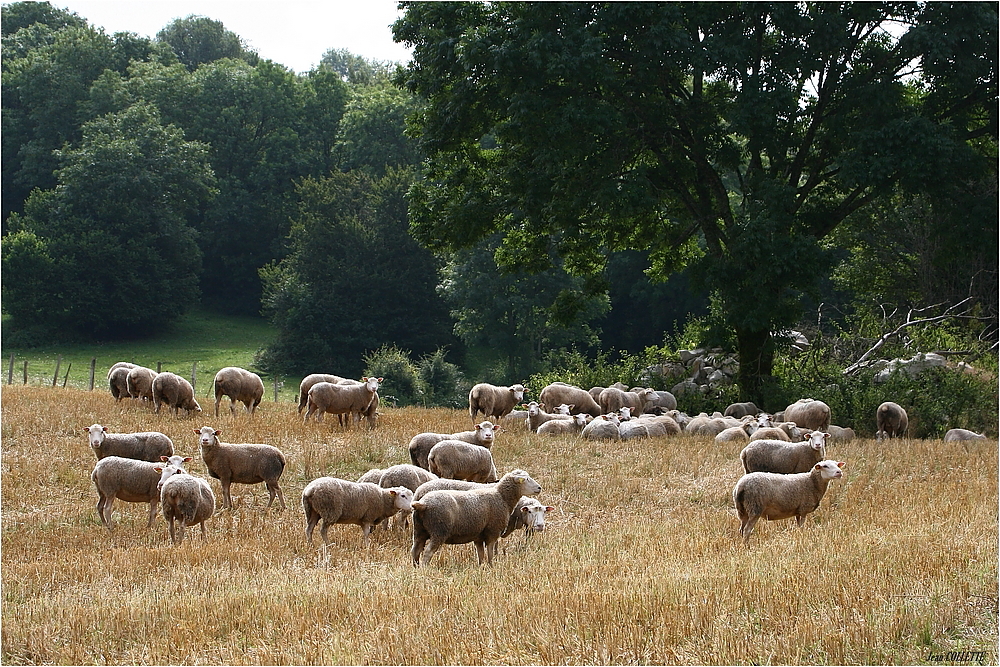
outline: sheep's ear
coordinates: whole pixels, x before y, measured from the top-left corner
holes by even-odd
[[[831,436],[831,434],[827,432],[823,432],[824,440],[830,438]]]
[[[575,404],[568,404],[569,409],[572,410],[575,406]]]
[[[526,514],[529,512],[529,508],[526,506],[522,507],[521,506],[521,511]]]
[[[813,469],[816,470],[821,469],[821,467],[820,463],[816,463]]]
[[[108,428],[105,426],[103,426],[102,429],[104,432],[108,432]]]
[[[159,466],[155,466],[153,470],[157,472],[162,472],[163,468],[164,467]]]
[[[168,461],[168,457],[167,456],[163,456],[161,455],[160,459],[163,463],[164,462]]]
[[[476,431],[481,430],[481,428],[482,428],[480,424],[476,424],[475,427]]]
[[[218,429],[217,428],[214,432],[214,435],[217,436],[221,435],[222,431]]]
[[[193,457],[185,457],[182,461],[186,463],[189,462],[193,460]]]
[[[545,509],[546,512],[549,512],[554,510],[555,508],[552,506],[546,506]]]
[[[398,495],[398,492],[393,489],[390,489],[389,492],[391,496],[394,496]]]
[[[843,468],[845,464],[845,462],[838,462],[837,464],[838,468]]]

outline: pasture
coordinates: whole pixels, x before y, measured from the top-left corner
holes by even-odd
[[[467,413],[444,409],[382,408],[381,426],[372,431],[301,422],[294,403],[265,400],[253,421],[241,412],[211,417],[211,400],[201,416],[179,419],[126,401],[117,406],[103,384],[96,391],[15,385],[2,390],[2,659],[5,664],[919,664],[946,662],[948,651],[984,651],[983,663],[997,663],[998,442],[945,443],[939,440],[858,441],[830,445],[829,456],[848,465],[801,531],[790,521],[759,523],[747,550],[740,539],[730,491],[740,475],[739,445],[717,446],[712,439],[679,437],[600,443],[530,434],[518,428],[500,434],[492,450],[500,473],[521,466],[543,485],[540,500],[554,507],[546,532],[527,540],[519,533],[502,541],[493,567],[478,567],[472,545],[446,545],[426,569],[410,565],[408,533],[377,527],[371,547],[363,548],[358,526],[333,526],[330,546],[307,545],[299,493],[310,480],[327,474],[354,480],[370,468],[408,462],[407,442],[418,431],[454,432],[472,426]],[[97,421],[117,432],[158,430],[172,437],[178,454],[196,456],[188,470],[205,476],[194,431],[204,424],[220,428],[226,442],[264,442],[281,448],[288,461],[281,483],[289,509],[263,511],[268,496],[263,486],[233,485],[234,511],[217,511],[205,541],[194,528],[181,546],[171,546],[161,514],[150,531],[145,528],[147,505],[115,502],[115,533],[101,526],[90,476],[95,460],[82,429]]]

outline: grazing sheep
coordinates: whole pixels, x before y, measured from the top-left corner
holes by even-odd
[[[322,422],[322,418],[325,413],[342,415],[348,426],[353,422],[355,415],[359,416],[366,414],[383,379],[363,377],[361,384],[336,384],[328,382],[318,382],[308,390],[308,408],[303,421],[307,422],[310,416],[315,413],[317,422]]]
[[[362,539],[367,545],[370,541],[370,534],[374,526],[400,511],[410,509],[414,491],[404,487],[382,488],[376,484],[365,482],[358,483],[333,477],[321,477],[310,482],[302,492],[302,503],[306,519],[306,539],[312,545],[312,533],[319,520],[323,520],[320,532],[324,544],[328,543],[327,529],[334,524],[354,524],[362,527]]]
[[[149,503],[149,512],[147,528],[152,528],[160,498],[158,486],[161,479],[160,464],[147,461],[115,456],[108,456],[100,459],[94,468],[91,477],[99,496],[96,508],[100,518],[109,531],[113,531],[112,518],[112,510],[115,499],[136,503],[144,502]],[[191,457],[171,456],[162,456],[161,460],[165,462],[176,472],[184,473],[183,464],[192,460]]]
[[[559,382],[555,382],[546,386],[539,395],[539,402],[544,408],[549,409],[564,403],[571,406],[571,414],[583,413],[595,416],[602,413],[601,408],[588,392],[578,387]]]
[[[525,405],[527,409],[527,429],[532,432],[537,432],[539,427],[543,424],[553,420],[561,420],[568,421],[573,417],[568,411],[565,413],[546,413],[538,403],[533,401]],[[568,409],[573,406],[567,406]]]
[[[750,436],[750,441],[765,440],[779,440],[789,442],[791,442],[791,439],[785,430],[775,427],[765,427],[763,428],[757,428]]]
[[[238,400],[243,403],[246,411],[253,417],[256,407],[261,403],[264,391],[264,385],[259,375],[238,367],[226,367],[217,372],[214,379],[215,403],[215,417],[218,417],[220,403],[223,396],[229,397],[231,402],[230,406],[231,414],[235,417],[235,404]]]
[[[673,436],[678,435],[683,431],[674,418],[666,414],[658,415],[643,414],[632,421],[638,420],[640,423],[651,422],[661,424],[664,428],[667,436]]]
[[[645,413],[653,413],[659,408],[659,415],[676,409],[677,405],[677,400],[670,391],[654,390],[649,389],[651,393],[647,393],[644,398],[645,403],[642,412]],[[638,393],[641,393],[642,389],[638,387]]]
[[[438,476],[444,478],[458,479],[483,483],[495,482],[498,478],[497,473],[490,450],[480,446],[457,440],[442,440],[433,446],[428,455],[428,470]]]
[[[384,488],[403,487],[415,492],[424,483],[438,479],[437,475],[417,466],[409,464],[398,464],[385,469],[376,482],[380,486]],[[401,510],[396,516],[392,517],[393,524],[404,528],[408,526],[411,509]]]
[[[427,432],[416,435],[409,442],[408,449],[412,464],[428,470],[428,454],[434,445],[443,440],[459,440],[490,449],[494,441],[497,428],[489,420],[476,425],[474,430],[449,434],[431,433]]]
[[[814,431],[826,431],[831,421],[831,411],[828,405],[823,402],[809,398],[800,399],[795,403],[788,406],[783,412],[783,418],[774,417],[776,421],[790,421],[795,423],[798,427]]]
[[[587,416],[582,414],[572,415],[569,420],[559,419],[555,419],[542,423],[537,430],[537,433],[551,435],[565,435],[580,434],[587,423]]]
[[[595,386],[588,390],[588,392],[591,396],[595,402],[597,402],[601,393],[606,387]]]
[[[642,390],[642,392],[627,392],[615,387],[609,387],[602,391],[597,401],[603,414],[616,412],[623,407],[630,407],[634,413],[639,414],[642,412],[647,398],[655,394],[654,390]]]
[[[886,437],[903,437],[908,425],[908,417],[904,408],[894,402],[888,401],[882,403],[877,409],[876,415],[877,429],[877,439],[881,440]]]
[[[154,378],[152,388],[152,396],[155,412],[159,413],[162,405],[166,404],[171,410],[175,416],[179,414],[179,409],[185,409],[188,416],[193,412],[200,413],[202,409],[194,397],[194,390],[191,384],[185,379],[171,372],[164,372],[159,374]]]
[[[749,437],[744,427],[729,427],[722,431],[717,435],[715,437],[715,443],[720,444],[732,442],[745,443],[749,442]]]
[[[205,523],[215,512],[215,498],[210,486],[205,479],[187,474],[175,474],[178,470],[171,470],[172,466],[158,467],[162,475],[158,484],[164,517],[168,524],[170,539],[175,544],[180,544],[183,540],[185,527],[200,524],[203,540],[207,535]],[[179,524],[179,530],[175,530],[175,519]]]
[[[804,442],[790,443],[778,440],[760,440],[752,441],[739,453],[745,472],[769,472],[787,474],[806,472],[817,462],[826,458],[826,440],[830,434],[817,431],[808,434]]]
[[[108,379],[110,380],[112,373],[121,368],[131,369],[137,367],[137,364],[122,361],[114,363],[109,369],[108,374]]]
[[[123,398],[130,397],[128,390],[127,380],[130,369],[125,367],[119,367],[109,371],[108,375],[109,387],[111,393],[117,403],[121,401]]]
[[[619,435],[622,440],[641,438],[661,437],[667,435],[666,427],[661,423],[648,420],[629,420],[620,422],[619,429]]]
[[[302,409],[307,406],[309,388],[320,382],[329,382],[335,384],[342,382],[345,378],[339,376],[328,374],[310,374],[304,378],[300,383],[297,412],[301,414]]]
[[[969,430],[958,428],[948,430],[944,436],[944,442],[970,441],[981,440],[987,440],[985,434],[979,434]]]
[[[285,509],[282,492],[278,482],[285,466],[285,457],[278,448],[265,444],[234,444],[221,442],[219,438],[221,431],[208,426],[193,431],[199,435],[202,457],[210,476],[221,481],[225,510],[232,507],[230,489],[231,483],[254,484],[264,482],[269,493],[268,509],[277,495],[281,509]]]
[[[153,400],[152,387],[153,380],[157,377],[158,373],[150,368],[136,366],[129,369],[126,379],[126,385],[129,396],[134,399],[149,401]]]
[[[522,401],[525,391],[523,384],[515,384],[511,386],[497,386],[486,383],[479,383],[472,387],[469,393],[469,411],[472,422],[474,423],[478,413],[482,412],[486,419],[493,417],[501,419],[513,410]]]
[[[463,491],[443,490],[430,492],[412,505],[414,534],[411,555],[414,566],[427,565],[437,550],[445,544],[459,544],[474,542],[477,552],[479,564],[492,563],[496,543],[509,523],[510,516],[521,497],[525,495],[531,496],[541,492],[541,486],[522,470],[515,470],[504,475],[494,487]]]
[[[746,416],[750,416],[755,415],[761,412],[753,402],[731,403],[724,411],[724,416],[729,416],[737,418],[742,418]]]
[[[828,428],[831,440],[846,441],[852,440],[857,436],[852,428],[844,428],[831,424]]]
[[[523,528],[527,538],[536,532],[542,532],[545,528],[545,513],[555,510],[553,506],[545,506],[536,499],[523,495],[519,500],[510,514],[507,526],[501,534],[501,538],[506,537],[519,528]]]
[[[824,460],[815,464],[809,471],[792,474],[780,474],[764,472],[754,472],[744,475],[736,484],[733,491],[734,504],[741,523],[740,532],[748,546],[750,535],[757,521],[762,517],[770,521],[795,517],[798,527],[802,526],[806,516],[818,508],[830,481],[842,477],[843,462]]]
[[[109,433],[107,427],[97,423],[83,429],[88,435],[89,443],[99,460],[109,456],[115,456],[153,462],[161,461],[162,456],[172,456],[174,451],[171,439],[163,433],[155,432],[144,432],[121,434]]]
[[[420,500],[423,496],[432,491],[443,490],[467,490],[477,488],[494,488],[497,483],[479,483],[447,478],[439,478],[422,484],[415,490],[413,500],[415,501]]]
[[[378,484],[385,469],[372,468],[361,476],[356,482],[369,482]]]
[[[617,440],[621,439],[619,428],[621,422],[617,414],[612,413],[605,415],[600,415],[585,426],[582,432],[582,436],[587,439],[594,440],[605,440],[603,439]]]
[[[775,427],[780,429],[785,432],[791,442],[797,442],[801,440],[804,433],[809,431],[801,429],[794,422],[788,421],[782,421],[774,423]]]
[[[699,415],[691,420],[685,428],[685,433],[689,435],[698,436],[709,436],[713,438],[726,429],[735,426],[742,426],[738,420],[729,421],[725,418],[719,417],[718,418]]]

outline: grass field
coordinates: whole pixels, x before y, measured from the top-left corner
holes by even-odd
[[[302,424],[291,401],[264,402],[253,421],[244,415],[183,419],[112,401],[109,392],[13,385],[2,391],[2,662],[12,664],[947,664],[949,651],[983,652],[982,663],[997,664],[997,441],[947,445],[940,440],[860,441],[830,447],[830,456],[847,462],[845,480],[832,483],[821,506],[798,531],[791,521],[758,524],[748,550],[739,539],[730,493],[740,474],[737,445],[721,447],[708,438],[672,438],[597,444],[570,437],[548,438],[516,430],[501,434],[493,449],[500,472],[521,466],[544,486],[539,499],[558,508],[549,515],[549,530],[527,542],[521,534],[504,539],[493,567],[478,567],[472,545],[445,546],[426,569],[409,565],[409,534],[377,529],[371,547],[363,548],[358,526],[333,526],[327,548],[306,544],[299,494],[308,481],[326,474],[355,479],[368,469],[407,461],[406,443],[418,431],[458,431],[469,427],[469,415],[446,409],[386,408],[379,429],[346,432],[329,424]],[[146,505],[117,502],[113,535],[99,523],[90,473],[95,462],[82,429],[97,421],[116,431],[159,430],[171,436],[179,453],[195,456],[190,472],[205,475],[193,431],[204,424],[222,428],[224,441],[274,443],[289,459],[282,481],[288,509],[264,511],[267,495],[262,486],[233,485],[235,510],[217,512],[204,541],[196,528],[180,547],[170,545],[162,516],[146,530]]]

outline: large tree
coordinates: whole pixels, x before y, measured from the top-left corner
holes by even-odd
[[[506,239],[496,255],[504,263],[543,268],[554,249],[572,270],[588,274],[602,270],[610,251],[648,249],[652,272],[663,278],[690,263],[735,333],[741,358],[740,385],[746,396],[759,399],[773,368],[774,333],[797,322],[803,294],[813,291],[832,263],[821,242],[847,218],[896,191],[919,192],[931,181],[962,178],[983,161],[968,144],[973,138],[995,134],[997,5],[980,3],[459,3],[403,3],[407,14],[394,25],[396,39],[412,45],[415,57],[397,81],[427,101],[412,125],[426,155],[423,180],[411,193],[412,226],[417,237],[431,248],[456,249],[501,231]]]

